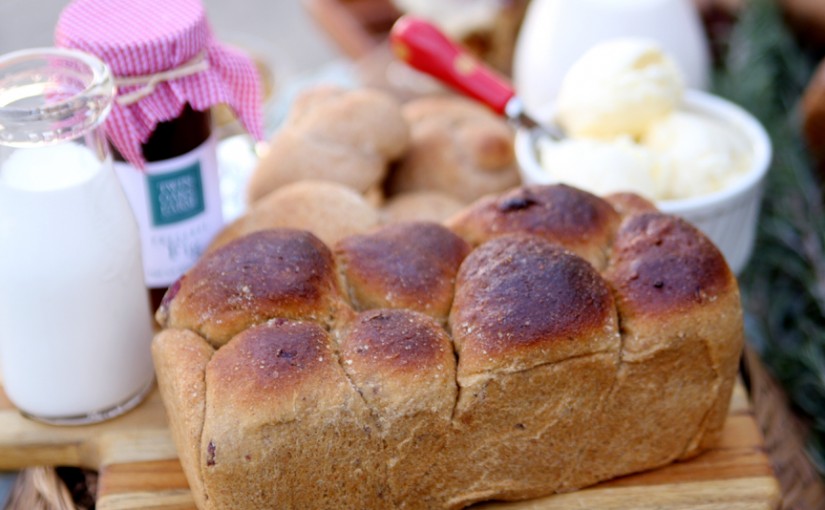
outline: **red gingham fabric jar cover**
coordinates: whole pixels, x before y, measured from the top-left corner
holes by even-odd
[[[116,79],[145,78],[180,69],[180,76],[168,75],[158,80],[145,96],[141,94],[146,84],[118,85],[118,98],[137,94],[140,98],[130,104],[115,102],[105,127],[110,141],[127,161],[140,168],[144,166],[141,145],[148,141],[157,124],[177,118],[187,102],[194,110],[203,111],[219,103],[225,103],[234,110],[244,128],[257,140],[263,139],[260,80],[253,62],[247,56],[216,41],[206,18],[205,10],[200,0],[75,0],[62,11],[56,29],[56,45],[72,48],[96,55],[109,65]]]

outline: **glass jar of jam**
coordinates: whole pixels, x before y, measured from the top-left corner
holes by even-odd
[[[105,126],[107,136],[119,159],[114,166],[139,225],[145,284],[151,291],[153,310],[157,308],[165,290],[194,264],[223,225],[216,152],[216,139],[212,132],[210,110],[217,104],[227,104],[252,137],[260,141],[263,137],[260,80],[256,67],[249,57],[216,41],[213,36],[201,0],[73,0],[61,13],[54,35],[57,45],[93,53],[111,67],[118,92]]]
[[[156,310],[167,288],[197,260],[223,224],[215,144],[213,135],[210,111],[197,111],[187,104],[177,118],[157,124],[150,138],[141,147],[146,163],[141,171],[125,161],[121,155],[115,150],[115,169],[138,219],[142,239],[144,273],[151,300],[152,310]]]

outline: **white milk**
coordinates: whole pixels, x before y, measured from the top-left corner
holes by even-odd
[[[0,166],[0,370],[8,397],[25,413],[46,420],[73,422],[96,421],[114,415],[135,404],[152,383],[153,373],[149,346],[152,333],[147,293],[143,284],[138,229],[109,161],[102,164],[88,148],[71,142],[59,145],[14,151]]]

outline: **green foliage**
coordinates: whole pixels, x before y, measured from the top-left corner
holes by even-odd
[[[745,310],[748,340],[757,350],[766,364],[783,385],[795,406],[811,419],[812,431],[808,442],[810,458],[825,475],[825,219],[822,189],[814,173],[801,132],[800,99],[817,63],[797,42],[783,22],[777,1],[751,0],[733,30],[725,61],[715,75],[715,92],[741,105],[755,115],[766,127],[773,142],[774,158],[765,188],[765,196],[753,259],[740,280]]]

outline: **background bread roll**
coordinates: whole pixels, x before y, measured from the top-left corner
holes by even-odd
[[[249,202],[253,203],[279,187],[301,180],[327,180],[347,185],[361,194],[379,188],[386,175],[388,164],[403,154],[409,142],[409,128],[402,117],[399,102],[386,93],[370,89],[347,90],[333,87],[319,87],[303,92],[293,105],[283,125],[271,138],[268,150],[261,158],[248,183]]]
[[[517,185],[520,181],[513,145],[513,130],[506,122],[478,103],[456,96],[432,96],[414,100],[404,105],[403,114],[410,127],[411,136],[410,147],[389,177],[387,187],[390,195],[406,192],[427,190],[446,193],[468,203],[484,195],[503,191]]]
[[[250,210],[222,230],[211,243],[209,250],[214,250],[232,240],[257,231],[275,228],[291,228],[310,231],[328,245],[334,245],[338,240],[351,235],[368,231],[378,225],[380,220],[379,212],[360,194],[345,185],[329,181],[307,180],[286,185],[273,191],[252,205]]]
[[[464,204],[456,198],[446,193],[434,191],[416,191],[396,195],[389,198],[381,210],[383,223],[395,223],[405,221],[428,221],[440,223],[451,217],[463,208]]]

